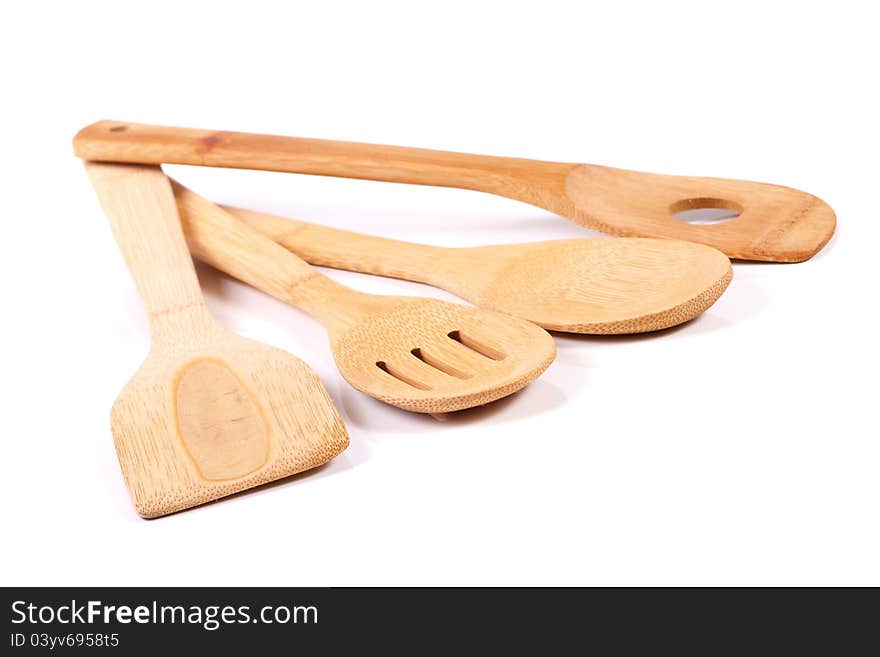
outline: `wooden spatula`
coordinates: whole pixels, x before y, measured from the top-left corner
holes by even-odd
[[[315,374],[300,360],[284,352],[228,332],[215,321],[206,308],[180,226],[177,209],[169,181],[158,167],[86,162],[86,167],[148,313],[151,332],[151,348],[146,360],[112,406],[111,427],[122,471],[137,511],[144,517],[155,517],[181,510],[326,463],[349,444],[344,424]]]
[[[175,183],[174,189],[187,242],[194,257],[307,312],[322,322],[328,331],[333,352],[339,371],[355,388],[378,399],[407,410],[428,413],[442,413],[481,405],[519,391],[543,372],[556,356],[553,338],[537,325],[512,316],[434,299],[364,294],[336,283],[269,238],[216,205]]]
[[[817,197],[791,188],[754,182],[712,178],[651,174],[587,164],[559,163],[386,146],[219,131],[153,126],[115,121],[100,121],[81,130],[74,140],[74,150],[82,158],[122,162],[171,163],[270,170],[463,188],[496,194],[539,206],[583,225],[612,235],[669,238],[703,243],[719,249],[732,258],[798,263],[812,256],[829,241],[835,226],[835,215],[831,208]],[[673,218],[681,211],[713,207],[739,213],[733,221],[711,225],[690,224]]]
[[[236,208],[224,208],[312,264],[417,281],[445,289],[479,306],[519,316],[548,329],[585,334],[621,334],[660,330],[692,319],[710,307],[726,289],[733,275],[728,257],[714,248],[690,242],[647,238],[581,239],[463,248],[444,248],[375,237]]]

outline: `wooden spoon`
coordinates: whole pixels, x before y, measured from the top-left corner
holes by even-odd
[[[187,241],[193,256],[315,316],[328,330],[334,357],[342,375],[358,390],[403,409],[428,413],[442,413],[481,405],[516,392],[540,375],[555,358],[555,344],[541,327],[508,315],[433,299],[372,295],[355,291],[329,279],[283,247],[214,204],[175,183],[174,191]]]
[[[137,511],[144,517],[154,517],[178,511],[326,463],[349,445],[345,426],[315,374],[300,360],[280,350],[234,335],[218,325],[206,308],[179,223],[174,197],[168,180],[158,167],[89,163],[85,164],[148,314],[151,333],[151,349],[142,366],[120,394],[112,408],[111,427],[123,475]]]
[[[74,151],[83,158],[123,162],[170,163],[269,170],[464,188],[496,194],[536,205],[583,225],[613,235],[669,238],[698,242],[718,248],[732,258],[795,263],[810,258],[829,241],[835,226],[835,214],[826,203],[807,193],[782,186],[726,179],[652,174],[587,164],[561,163],[375,145],[219,131],[153,126],[115,121],[100,121],[81,130],[74,140]],[[673,218],[681,211],[703,208],[725,209],[739,214],[734,220],[712,225],[694,225]]]
[[[712,305],[727,287],[733,274],[729,259],[722,252],[707,246],[688,242],[647,238],[579,239],[466,248],[443,248],[374,237],[232,207],[224,208],[312,264],[417,281],[445,289],[477,305],[522,317],[548,329],[587,334],[621,334],[660,330],[692,319]]]

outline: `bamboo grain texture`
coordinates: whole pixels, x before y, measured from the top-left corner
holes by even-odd
[[[683,241],[645,238],[581,239],[461,248],[443,248],[366,235],[228,206],[226,210],[312,264],[415,281],[445,289],[476,305],[525,318],[547,329],[583,334],[628,334],[659,330],[691,320],[706,310],[724,293],[734,274],[728,257],[712,247]]]
[[[389,146],[186,128],[175,128],[106,120],[84,127],[73,140],[76,154],[86,159],[154,164],[167,163],[244,168],[463,188],[495,194],[538,206],[590,228],[616,236],[650,237],[691,241],[715,247],[732,258],[795,263],[810,258],[830,240],[837,219],[831,207],[816,196],[785,186],[719,178],[652,174],[590,164],[562,163]],[[673,218],[680,211],[698,208],[721,208],[739,213],[734,220],[713,225],[690,224]]]
[[[124,478],[138,514],[150,518],[172,513],[324,464],[348,446],[348,436],[342,420],[315,374],[300,360],[280,350],[236,335],[220,327],[206,308],[181,228],[171,184],[158,167],[86,162],[86,168],[143,301],[151,326],[151,345],[147,358],[116,400],[111,411],[111,429]]]
[[[545,371],[556,355],[553,339],[541,327],[509,315],[428,298],[371,295],[347,288],[327,278],[291,252],[216,205],[175,183],[174,190],[186,239],[193,256],[312,315],[326,327],[338,370],[353,387],[379,400],[406,410],[425,413],[443,413],[482,405],[517,392]]]

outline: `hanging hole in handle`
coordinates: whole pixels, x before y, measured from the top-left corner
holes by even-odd
[[[740,204],[724,199],[704,197],[700,198],[683,199],[672,204],[669,209],[674,219],[693,225],[713,225],[727,222],[736,218],[742,214],[743,208]]]
[[[110,133],[111,132],[122,132],[126,130],[127,130],[127,126],[123,125],[119,125],[109,128]]]

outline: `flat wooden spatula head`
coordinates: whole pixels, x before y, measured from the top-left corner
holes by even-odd
[[[349,444],[345,427],[318,378],[305,363],[281,351],[218,329],[211,331],[194,330],[173,347],[166,345],[155,348],[112,406],[111,427],[122,472],[138,513],[145,517],[155,517],[178,511],[327,463]]]
[[[343,422],[316,376],[302,361],[282,351],[230,333],[216,323],[205,306],[183,236],[170,183],[158,167],[87,163],[88,172],[131,272],[151,321],[151,349],[144,363],[120,395],[112,409],[111,426],[121,468],[137,511],[144,517],[162,516],[324,464],[346,447],[349,441]]]

